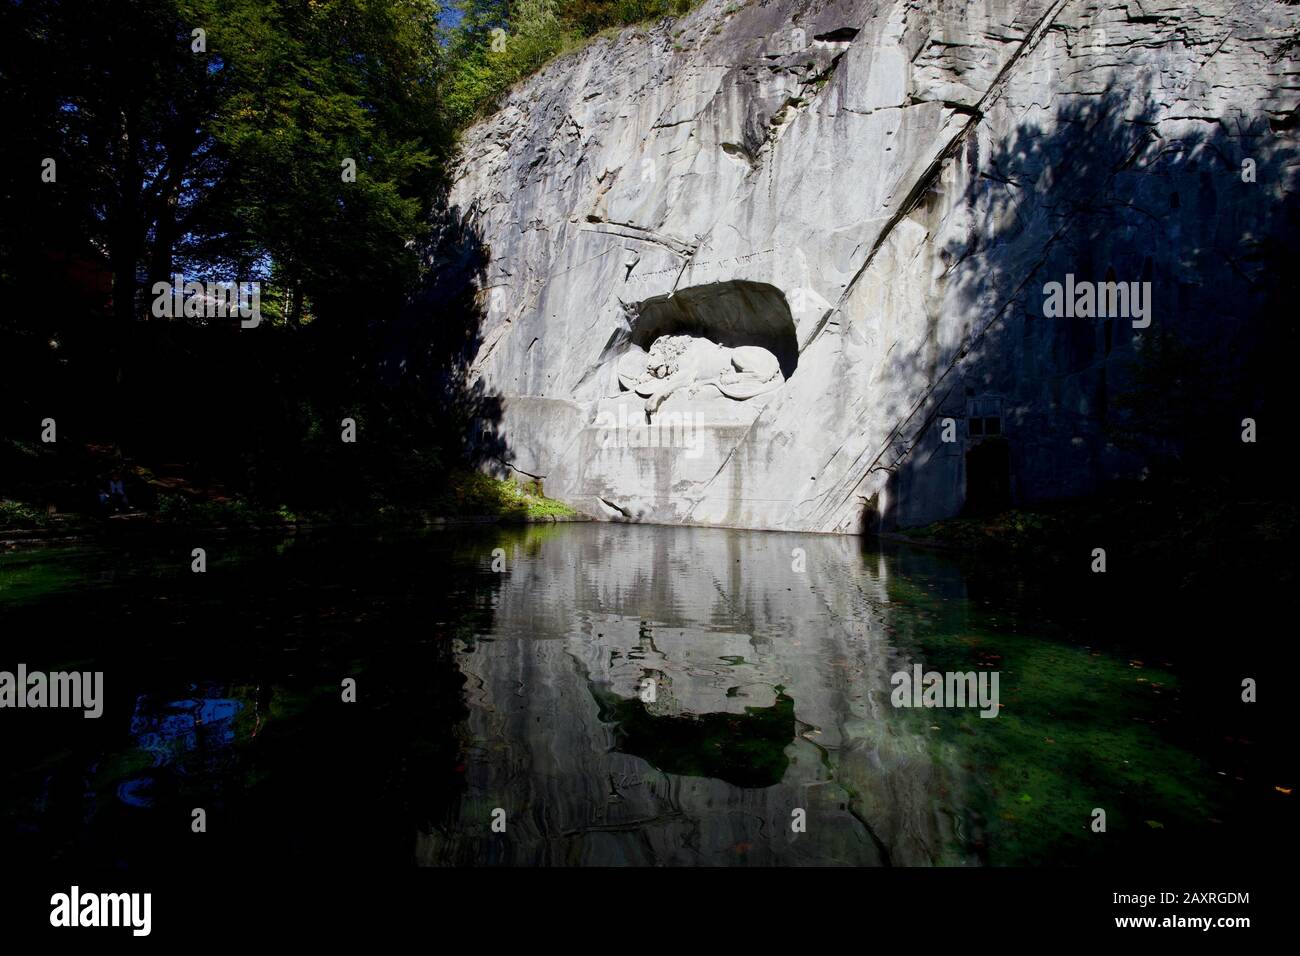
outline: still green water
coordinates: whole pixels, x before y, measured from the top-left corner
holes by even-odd
[[[0,669],[103,671],[105,710],[97,721],[64,711],[0,710],[6,758],[0,777],[0,838],[19,859],[115,866],[288,864],[1075,865],[1151,858],[1226,859],[1282,798],[1240,739],[1204,722],[1207,699],[1224,712],[1236,704],[1235,674],[1191,673],[1145,621],[1076,587],[1049,588],[1013,570],[908,548],[872,551],[856,538],[622,525],[580,524],[375,535],[314,535],[282,540],[182,539],[0,556]],[[998,717],[981,719],[978,710],[893,707],[891,675],[919,664],[928,670],[998,673]],[[191,547],[207,548],[207,573],[191,573]],[[207,833],[191,833],[192,809],[206,811]],[[343,701],[343,679],[356,680],[356,702]],[[1096,808],[1106,811],[1106,832],[1093,831]]]

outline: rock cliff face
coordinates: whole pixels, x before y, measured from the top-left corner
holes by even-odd
[[[478,298],[483,314],[470,378],[500,400],[499,467],[543,479],[546,491],[594,515],[659,522],[836,532],[920,524],[979,506],[1080,495],[1141,465],[1110,444],[1108,426],[1142,338],[1167,329],[1230,365],[1261,334],[1269,258],[1293,211],[1300,6],[1276,0],[748,0],[709,0],[686,18],[596,41],[520,85],[497,114],[465,134],[449,209],[487,258]]]

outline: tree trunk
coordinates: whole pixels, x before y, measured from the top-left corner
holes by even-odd
[[[287,296],[289,300],[289,307],[286,317],[289,326],[295,330],[299,328],[303,311],[303,294],[301,282],[296,276],[289,281],[287,289]]]

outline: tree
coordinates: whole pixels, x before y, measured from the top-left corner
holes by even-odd
[[[121,323],[149,313],[139,292],[183,265],[198,278],[267,278],[273,273],[283,283],[288,319],[297,324],[308,302],[330,300],[357,286],[393,289],[413,279],[417,261],[412,246],[436,191],[437,165],[451,142],[437,108],[438,6],[426,0],[133,0],[31,0],[4,8],[5,49],[0,74],[14,95],[6,109],[7,128],[21,132],[4,147],[5,224],[0,253],[15,273],[15,262],[71,246],[104,257],[112,273],[112,312]],[[54,158],[58,181],[39,188],[40,160]],[[356,182],[344,182],[341,165],[348,158],[356,164]],[[33,244],[32,223],[41,231]]]
[[[22,260],[72,248],[103,254],[112,273],[113,314],[123,323],[136,315],[141,268],[160,277],[170,272],[173,251],[204,211],[205,186],[221,176],[224,163],[209,129],[222,95],[224,75],[191,49],[190,21],[171,0],[110,0],[76,4],[52,0],[32,0],[4,8],[3,31],[9,38],[0,72],[11,91],[6,128],[19,133],[4,148],[5,258]],[[37,183],[38,166],[45,157],[54,160],[57,177],[53,183]]]
[[[252,235],[285,299],[285,318],[296,327],[310,304],[355,308],[381,297],[393,301],[414,281],[418,263],[412,244],[420,237],[437,188],[439,165],[450,149],[450,134],[438,111],[437,5],[412,0],[328,0],[304,6],[263,2],[234,6],[214,29],[214,41],[233,74],[232,90],[217,116],[216,136],[234,163],[232,228]]]

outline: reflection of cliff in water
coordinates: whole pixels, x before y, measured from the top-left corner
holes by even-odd
[[[556,546],[509,556],[491,638],[459,642],[456,658],[467,679],[466,790],[456,819],[421,838],[417,855],[425,863],[596,864],[901,864],[967,862],[949,821],[960,820],[961,783],[952,767],[935,765],[928,741],[907,730],[889,703],[889,676],[898,666],[883,635],[884,574],[864,568],[851,538],[791,538],[757,532],[588,526]],[[792,571],[791,541],[806,550],[807,573]],[[507,833],[491,832],[493,809],[507,811]],[[806,810],[807,832],[792,832],[794,810]]]

